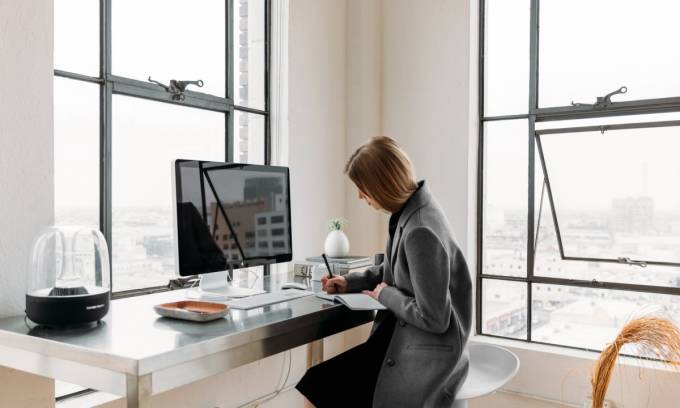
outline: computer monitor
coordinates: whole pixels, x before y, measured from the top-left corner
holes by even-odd
[[[175,160],[173,164],[173,185],[176,209],[173,214],[175,241],[175,257],[177,274],[181,276],[201,275],[200,288],[205,292],[216,292],[231,297],[244,296],[264,292],[256,290],[249,291],[227,285],[232,269],[291,261],[292,257],[292,242],[289,171],[286,167],[189,160]]]

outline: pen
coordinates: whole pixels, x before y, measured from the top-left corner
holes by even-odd
[[[328,269],[329,277],[332,278],[334,277],[329,264],[326,256],[324,252],[322,255],[322,257],[327,268]]]

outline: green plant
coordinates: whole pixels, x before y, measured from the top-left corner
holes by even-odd
[[[342,218],[334,218],[330,220],[329,219],[328,226],[329,231],[337,230],[341,230],[343,226],[347,224],[347,220]]]

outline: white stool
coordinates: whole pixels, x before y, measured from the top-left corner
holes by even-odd
[[[467,400],[492,393],[499,389],[515,376],[519,369],[520,364],[519,359],[515,354],[508,350],[498,346],[481,344],[469,344],[468,348],[470,363],[467,378],[458,393],[452,408],[464,408],[468,407]]]

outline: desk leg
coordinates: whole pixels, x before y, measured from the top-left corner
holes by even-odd
[[[126,397],[127,403],[127,408],[151,408],[151,374],[147,374],[142,376],[128,375],[127,376],[127,393]]]
[[[307,354],[307,369],[323,361],[323,352],[324,348],[323,343],[323,339],[319,339],[321,340],[316,340],[312,342],[308,343]]]

